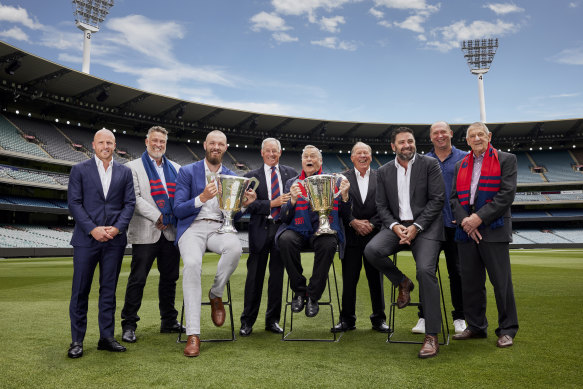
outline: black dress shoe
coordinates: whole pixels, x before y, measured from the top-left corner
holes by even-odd
[[[78,358],[82,357],[83,353],[83,346],[82,342],[72,342],[68,350],[68,357],[71,358]]]
[[[383,333],[387,333],[390,332],[390,327],[385,323],[387,322],[383,321],[378,324],[373,324],[372,327],[373,330]]]
[[[243,325],[242,325],[239,332],[241,336],[247,336],[251,335],[252,331],[252,327],[246,324],[245,324]]]
[[[340,321],[338,324],[331,328],[331,332],[333,333],[346,332],[344,331],[354,330],[356,329],[355,325],[351,325],[344,321]]]
[[[175,321],[169,325],[165,324],[162,324],[160,330],[161,333],[185,333],[186,329],[186,328],[177,321]]]
[[[317,315],[319,311],[319,306],[318,301],[314,299],[310,296],[307,301],[305,313],[307,317],[313,317]]]
[[[277,322],[273,322],[273,323],[266,325],[265,330],[277,334],[281,334],[283,333],[283,329],[281,328]]]
[[[137,340],[135,333],[135,330],[131,328],[127,328],[123,330],[122,337],[122,341],[129,343],[135,343]]]
[[[100,350],[104,350],[114,352],[125,352],[126,350],[127,349],[123,346],[113,338],[101,338],[98,343],[98,345],[97,349]]]
[[[297,313],[301,312],[304,308],[305,300],[304,296],[300,295],[296,295],[292,300],[291,304],[291,308],[293,312]]]

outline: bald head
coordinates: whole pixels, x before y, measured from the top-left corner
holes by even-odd
[[[106,166],[112,159],[113,153],[116,147],[115,138],[114,134],[110,130],[103,128],[95,133],[93,143],[92,141],[92,146],[98,159],[100,159]]]

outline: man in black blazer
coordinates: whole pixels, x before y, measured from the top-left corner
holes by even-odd
[[[124,252],[127,242],[126,232],[134,211],[136,201],[131,170],[127,167],[113,161],[113,153],[115,149],[115,138],[112,132],[105,128],[96,132],[92,145],[95,152],[95,157],[74,166],[70,173],[68,189],[68,208],[75,221],[75,226],[71,241],[74,248],[72,293],[69,307],[72,341],[68,353],[69,358],[80,358],[83,354],[83,343],[87,326],[88,301],[95,269],[99,264],[99,313],[98,317],[100,336],[97,349],[118,352],[127,350],[114,339],[114,332],[116,301],[116,289]]]
[[[511,346],[519,328],[511,274],[509,251],[509,243],[512,239],[511,205],[514,200],[517,183],[517,160],[515,155],[494,149],[490,143],[492,134],[484,123],[476,122],[468,126],[466,140],[473,151],[456,165],[450,201],[451,207],[458,226],[456,237],[460,259],[462,279],[463,304],[468,328],[460,334],[454,335],[454,339],[486,338],[488,323],[486,317],[486,270],[493,286],[498,310],[498,328],[494,331],[498,337],[497,346],[502,348]],[[463,176],[467,177],[465,185]],[[468,190],[463,190],[466,185]]]
[[[369,167],[372,161],[372,151],[369,145],[358,141],[351,150],[351,158],[354,168],[343,173],[350,183],[349,195],[353,203],[352,211],[343,220],[346,233],[346,248],[342,264],[343,291],[342,296],[342,309],[339,323],[332,328],[331,332],[339,332],[356,329],[355,323],[356,290],[363,263],[368,282],[372,307],[372,313],[370,317],[373,329],[380,332],[388,332],[389,328],[386,323],[386,319],[382,280],[382,274],[364,259],[364,249],[367,243],[377,234],[381,227],[381,221],[378,215],[375,202],[377,179],[377,172]]]
[[[267,263],[269,258],[268,298],[265,321],[265,330],[279,334],[283,332],[279,324],[282,301],[282,293],[284,266],[274,242],[276,232],[281,222],[279,215],[280,207],[290,199],[290,193],[283,193],[284,186],[287,180],[297,175],[296,169],[283,165],[279,165],[279,161],[282,151],[280,142],[274,138],[267,138],[262,141],[261,154],[264,162],[263,166],[246,174],[245,177],[255,177],[260,181],[256,189],[257,199],[248,207],[247,212],[251,215],[249,227],[249,255],[247,261],[247,275],[244,296],[244,307],[241,317],[241,324],[240,335],[249,337],[258,315]]]
[[[397,306],[402,309],[410,303],[410,293],[414,288],[413,282],[400,271],[388,256],[410,246],[416,263],[417,277],[420,287],[420,299],[423,304],[426,322],[426,334],[424,343],[418,355],[421,359],[437,356],[439,348],[437,335],[441,327],[441,316],[439,298],[439,291],[436,273],[437,260],[441,243],[444,239],[443,222],[441,213],[445,197],[443,180],[438,162],[432,158],[417,154],[413,132],[409,127],[399,127],[391,134],[391,146],[396,155],[396,159],[380,167],[377,173],[377,189],[376,196],[377,210],[382,222],[382,229],[369,243],[365,249],[365,256],[372,265],[386,275],[393,284],[399,286],[399,294],[397,300]]]

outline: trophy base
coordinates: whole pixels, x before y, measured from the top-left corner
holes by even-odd
[[[226,226],[224,225],[220,227],[216,232],[221,234],[230,233],[235,233],[235,235],[238,231],[231,225],[232,226]]]
[[[318,229],[314,234],[315,236],[326,235],[326,234],[331,235],[337,234],[337,231],[334,230],[330,228],[318,228]]]

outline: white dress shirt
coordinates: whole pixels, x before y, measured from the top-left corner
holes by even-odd
[[[223,216],[219,206],[218,200],[216,196],[208,200],[204,204],[200,199],[200,194],[194,200],[196,208],[201,208],[201,209],[195,220],[210,219],[220,221],[223,219]],[[211,172],[207,165],[206,160],[204,160],[205,176],[212,173]],[[221,173],[223,168],[222,163],[216,173]]]
[[[363,178],[360,173],[355,167],[355,171],[357,182],[358,187],[362,200],[363,204],[365,202],[368,192],[369,181],[370,177],[370,166],[365,173],[365,174]]]
[[[103,162],[96,156],[94,156],[96,162],[104,196],[106,199],[108,193],[111,182],[112,176],[113,156],[109,162],[107,170],[105,170]]]

